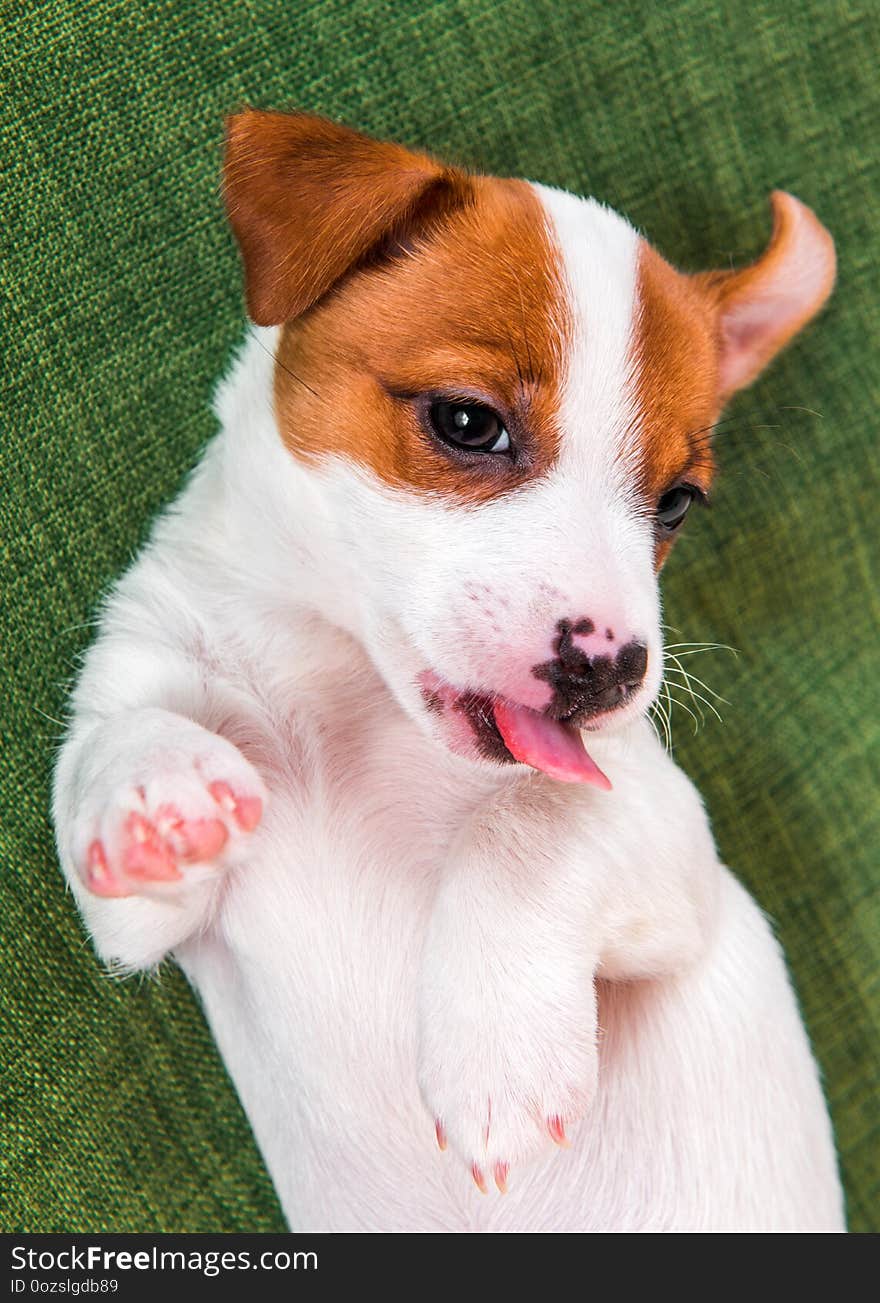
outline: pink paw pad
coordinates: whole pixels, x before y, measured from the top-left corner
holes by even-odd
[[[215,857],[224,847],[228,839],[228,831],[222,819],[185,819],[174,806],[163,806],[155,814],[155,824],[158,832],[179,858],[190,861],[205,860]]]
[[[177,782],[172,774],[161,775],[156,787],[164,787],[167,794],[152,804],[149,787],[140,786],[124,789],[122,806],[105,818],[105,828],[87,845],[82,870],[85,883],[94,894],[106,897],[134,896],[150,885],[174,884],[181,881],[188,865],[199,863],[211,868],[220,863],[230,841],[240,832],[250,833],[262,819],[263,803],[259,796],[239,795],[228,782],[220,781],[193,793],[192,777],[182,774]],[[179,797],[171,791],[176,785],[181,792]]]
[[[209,785],[209,793],[222,809],[233,816],[241,829],[249,832],[256,828],[262,816],[262,802],[259,797],[237,796],[227,782],[215,781]]]

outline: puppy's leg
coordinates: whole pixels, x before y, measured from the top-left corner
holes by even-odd
[[[479,1185],[499,1167],[502,1183],[507,1165],[529,1156],[550,1140],[562,1141],[565,1125],[582,1117],[597,1086],[595,975],[627,981],[683,973],[701,958],[717,926],[719,863],[700,798],[681,772],[650,749],[652,792],[645,800],[644,768],[633,740],[615,773],[617,801],[607,801],[524,779],[481,808],[452,854],[439,888],[427,934],[420,979],[420,1082],[425,1100],[439,1124],[439,1132],[476,1170]]]
[[[211,716],[202,678],[166,648],[156,652],[154,665],[142,642],[128,646],[104,635],[90,654],[78,691],[73,724],[56,766],[53,810],[60,859],[100,958],[127,971],[149,968],[209,922],[225,871],[245,859],[268,796],[259,773],[234,744],[194,720]],[[153,698],[163,705],[143,704]]]
[[[423,1096],[436,1123],[439,1144],[448,1143],[468,1165],[481,1189],[493,1180],[504,1189],[510,1167],[551,1143],[565,1144],[565,1126],[580,1117],[594,1093],[597,1072],[596,1003],[593,978],[598,956],[591,943],[589,887],[576,879],[566,858],[554,853],[560,842],[552,813],[519,797],[510,801],[510,808],[483,811],[453,856],[436,897],[423,954],[419,990],[419,1077]]]

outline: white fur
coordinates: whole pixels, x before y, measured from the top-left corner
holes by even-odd
[[[336,460],[307,470],[282,447],[271,408],[273,331],[247,344],[218,400],[222,428],[178,502],[160,519],[147,548],[113,593],[75,694],[72,727],[57,768],[54,806],[60,857],[100,956],[129,970],[151,967],[172,952],[196,987],[293,1229],[329,1231],[836,1231],[844,1227],[833,1146],[820,1086],[778,947],[758,908],[719,863],[698,794],[660,748],[642,714],[658,688],[661,644],[650,527],[630,497],[626,439],[638,414],[626,360],[635,309],[635,233],[599,205],[538,189],[564,252],[576,328],[567,365],[562,458],[545,481],[475,510],[385,488],[364,471]],[[590,735],[590,752],[613,781],[613,792],[558,784],[540,773],[480,762],[424,708],[419,673],[543,705],[531,665],[550,654],[555,620],[583,614],[649,644],[649,678],[618,729]],[[258,830],[233,834],[216,866],[186,870],[182,882],[121,899],[97,899],[81,883],[84,849],[96,835],[112,843],[125,813],[170,791],[197,818],[205,808],[204,784],[219,774],[268,801]],[[558,1151],[547,1136],[546,1117],[565,1115],[572,1146]],[[511,1163],[508,1195],[491,1186],[494,1163]],[[492,1188],[481,1196],[468,1169],[477,1161]],[[441,1155],[433,1133],[439,1115],[451,1147]],[[500,612],[517,637],[499,639]]]

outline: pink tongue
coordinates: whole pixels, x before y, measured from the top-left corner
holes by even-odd
[[[494,707],[494,717],[505,744],[515,759],[564,782],[591,783],[604,790],[611,790],[611,784],[586,751],[580,732],[575,729],[528,708],[500,700]]]

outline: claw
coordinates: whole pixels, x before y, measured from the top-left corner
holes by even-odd
[[[117,881],[110,870],[105,851],[103,845],[100,840],[94,840],[88,847],[86,858],[86,881],[89,888],[94,894],[107,897],[118,896],[123,894]]]
[[[123,863],[126,871],[134,877],[157,881],[172,881],[181,877],[176,865],[175,857],[153,824],[137,812],[129,815],[124,828],[131,841],[123,852]]]
[[[438,1146],[441,1151],[446,1151],[448,1141],[444,1126],[441,1120],[438,1118],[435,1122],[435,1133]]]
[[[553,1141],[560,1147],[569,1147],[569,1142],[566,1135],[563,1120],[558,1114],[552,1116],[547,1119],[547,1124],[549,1133]]]
[[[87,862],[90,873],[98,880],[110,874],[104,849],[100,840],[94,840],[90,845],[87,852]]]
[[[510,1166],[508,1162],[499,1162],[495,1163],[494,1173],[494,1177],[497,1188],[502,1194],[506,1194],[508,1189],[507,1182]]]
[[[472,1177],[479,1191],[484,1195],[488,1193],[488,1189],[484,1174],[480,1166],[475,1161],[471,1168]]]
[[[262,802],[259,797],[237,797],[227,782],[217,781],[210,784],[208,789],[212,797],[222,809],[233,816],[241,829],[249,832],[256,828],[262,816]]]
[[[158,834],[164,839],[174,844],[174,850],[179,850],[176,844],[178,832],[184,822],[183,817],[175,807],[169,805],[165,805],[158,808],[153,815],[153,821]]]
[[[140,844],[147,844],[156,839],[156,831],[150,821],[139,813],[133,812],[126,822],[126,831],[133,841]]]

